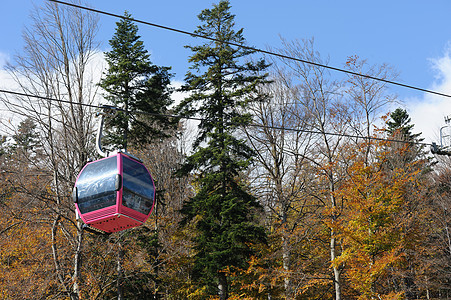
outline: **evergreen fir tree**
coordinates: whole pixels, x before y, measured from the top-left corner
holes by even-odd
[[[20,149],[24,151],[24,152],[33,151],[40,145],[40,140],[38,135],[36,131],[36,125],[30,117],[29,117],[24,120],[20,122],[19,126],[17,131],[12,137],[15,143],[14,148],[16,152]]]
[[[170,97],[171,90],[169,68],[156,66],[150,62],[150,56],[138,34],[138,27],[130,20],[131,16],[126,11],[125,18],[118,22],[115,34],[109,42],[112,49],[104,55],[108,64],[108,69],[99,85],[108,93],[104,97],[113,103],[113,105],[123,110],[115,116],[107,120],[108,127],[114,128],[107,135],[110,144],[116,147],[127,148],[127,140],[135,144],[148,144],[152,139],[164,137],[164,130],[172,124],[164,115],[172,101]],[[128,114],[129,111],[140,111],[148,114]]]
[[[268,66],[263,59],[255,63],[243,62],[253,51],[231,46],[226,42],[244,43],[243,30],[234,31],[234,15],[230,14],[230,2],[222,0],[211,9],[203,10],[198,17],[202,23],[195,32],[199,34],[217,39],[199,46],[187,46],[193,53],[189,60],[192,65],[185,78],[186,84],[182,89],[190,94],[178,107],[179,113],[185,116],[194,116],[202,118],[199,125],[199,133],[194,143],[193,153],[179,171],[179,174],[197,173],[198,193],[186,203],[182,210],[185,217],[184,223],[194,221],[197,235],[195,239],[195,263],[192,276],[207,290],[209,295],[218,294],[221,299],[227,299],[229,291],[229,282],[225,272],[227,267],[243,268],[253,252],[251,244],[265,242],[265,233],[263,227],[256,224],[255,219],[259,206],[256,200],[249,192],[240,175],[248,167],[253,155],[252,150],[235,134],[238,127],[247,124],[251,121],[251,115],[246,112],[246,108],[250,102],[262,100],[257,91],[257,87],[266,82],[266,75],[260,75]]]
[[[0,157],[1,157],[8,152],[8,148],[9,148],[7,144],[6,146],[6,140],[7,140],[6,136],[0,135]],[[0,163],[1,165],[1,161]]]
[[[414,134],[412,131],[414,125],[410,123],[411,119],[407,111],[401,108],[397,108],[394,112],[390,114],[391,121],[389,119],[386,123],[388,127],[386,131],[390,133],[390,135],[400,137],[409,141],[417,141],[421,133]]]
[[[121,110],[114,116],[107,116],[105,124],[105,138],[108,150],[127,149],[128,144],[135,147],[145,146],[151,143],[160,143],[162,139],[168,137],[170,130],[175,128],[175,123],[167,118],[168,106],[173,103],[170,97],[172,90],[170,83],[171,76],[169,72],[170,68],[157,66],[151,63],[150,56],[138,34],[138,27],[131,21],[131,15],[125,12],[124,18],[117,22],[115,34],[109,42],[111,50],[104,55],[109,67],[99,85],[106,93],[104,97]],[[128,299],[149,299],[158,297],[158,280],[152,271],[135,273],[121,283],[121,293]],[[153,234],[142,230],[134,231],[133,238],[143,241],[138,244],[146,251],[158,252],[160,248],[158,241],[158,231]],[[157,200],[161,202],[161,196]]]
[[[424,140],[420,137],[422,133],[412,133],[414,124],[411,124],[411,119],[407,111],[401,108],[397,108],[394,112],[390,114],[390,119],[386,121],[387,128],[386,130],[392,139],[406,142],[392,142],[390,145],[391,151],[395,151],[393,155],[388,161],[390,162],[391,168],[397,167],[401,167],[405,164],[412,162],[412,161],[425,158],[424,145],[418,144]]]

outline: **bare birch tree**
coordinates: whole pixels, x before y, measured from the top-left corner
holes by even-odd
[[[352,115],[351,122],[352,133],[356,135],[370,137],[375,123],[380,116],[379,114],[381,110],[386,109],[389,104],[396,101],[396,96],[387,93],[387,83],[379,80],[373,80],[363,76],[353,75],[349,75],[346,84],[347,87],[345,91],[348,98],[350,109]],[[378,66],[373,66],[363,59],[359,59],[356,55],[348,58],[346,64],[346,68],[352,72],[385,80],[394,81],[397,75],[391,67],[385,64]],[[370,152],[370,147],[368,144],[365,154],[366,161],[368,161]]]
[[[273,67],[272,83],[264,87],[261,93],[268,95],[267,101],[257,103],[251,108],[257,126],[244,128],[249,142],[256,154],[256,165],[250,178],[253,178],[255,190],[267,210],[268,220],[271,224],[277,224],[274,228],[272,235],[277,235],[281,240],[281,255],[283,270],[282,276],[284,285],[284,291],[286,299],[294,299],[296,293],[294,285],[298,273],[302,275],[302,270],[293,267],[292,246],[293,242],[292,237],[302,223],[306,213],[305,189],[311,173],[307,172],[309,165],[305,158],[310,146],[311,134],[304,131],[309,125],[308,116],[302,113],[302,109],[295,102],[295,89],[289,79],[283,76],[283,71]]]
[[[316,65],[304,63],[292,60],[283,59],[279,62],[287,69],[285,82],[293,81],[296,90],[293,98],[297,105],[302,108],[301,113],[309,117],[308,130],[316,133],[309,143],[310,147],[314,151],[297,154],[309,161],[318,177],[315,181],[310,181],[310,189],[317,189],[315,197],[325,208],[324,212],[327,217],[324,220],[325,224],[336,222],[339,215],[340,203],[334,194],[344,173],[340,166],[340,151],[345,143],[342,134],[347,132],[350,118],[347,107],[343,102],[343,98],[340,89],[341,85],[336,82],[329,80],[328,71]],[[312,40],[288,42],[283,39],[283,48],[277,51],[285,55],[320,64],[326,64],[314,49]],[[330,263],[336,300],[342,299],[342,266],[333,263],[339,254],[339,240],[331,225],[328,245],[330,257]],[[329,135],[332,131],[335,135]]]
[[[37,163],[42,171],[51,176],[52,181],[47,182],[49,189],[45,197],[36,196],[36,201],[44,201],[52,213],[45,217],[50,227],[55,274],[61,291],[71,299],[80,299],[82,293],[80,285],[83,234],[82,223],[75,221],[73,204],[69,196],[77,173],[86,162],[93,149],[92,131],[93,127],[93,111],[89,105],[93,104],[96,96],[95,79],[92,61],[97,50],[95,39],[98,20],[91,14],[72,8],[64,7],[47,1],[42,7],[36,7],[31,15],[32,25],[25,29],[23,35],[25,45],[22,54],[17,55],[14,66],[9,66],[9,71],[22,91],[30,97],[3,95],[2,100],[9,111],[18,119],[28,117],[35,125],[44,152],[41,160]],[[45,187],[41,187],[44,192]]]

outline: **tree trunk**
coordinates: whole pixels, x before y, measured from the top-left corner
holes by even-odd
[[[81,219],[77,220],[77,224],[76,249],[74,260],[74,270],[72,278],[73,286],[72,290],[74,294],[79,295],[80,295],[80,278],[81,274],[82,254],[82,248],[84,232],[82,227],[83,225]]]
[[[291,274],[290,275],[291,267],[291,253],[289,237],[287,222],[288,208],[283,202],[283,210],[282,221],[283,225],[282,246],[282,258],[284,271],[285,271],[284,279],[285,299],[293,299],[292,291]]]
[[[334,280],[335,296],[335,300],[341,300],[341,286],[340,271],[338,267],[334,263],[333,268]],[[336,250],[337,242],[335,235],[334,229],[331,229],[330,250],[330,256],[331,262],[334,262],[337,256]],[[329,174],[330,182],[329,186],[331,195],[331,206],[334,210],[337,206],[335,197],[333,194],[335,190],[333,173]],[[332,214],[332,222],[335,222],[337,218],[335,210]]]
[[[122,267],[124,256],[124,251],[122,246],[122,242],[118,242],[118,250],[117,269],[117,298],[118,300],[122,300],[124,299],[123,290],[123,271]]]
[[[219,272],[218,275],[218,279],[219,281],[218,286],[219,294],[219,298],[222,300],[228,299],[228,284],[226,274],[222,272]]]
[[[335,300],[341,300],[341,287],[340,272],[337,266],[333,266],[334,279],[335,295]],[[334,236],[335,234],[333,230],[331,230],[330,249],[330,253],[331,261],[334,261],[336,257],[336,240]]]

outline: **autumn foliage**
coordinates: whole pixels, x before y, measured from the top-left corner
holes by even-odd
[[[349,281],[351,287],[360,295],[358,299],[401,299],[404,293],[391,287],[396,271],[402,270],[406,258],[406,249],[415,237],[411,232],[405,230],[405,224],[411,222],[407,219],[409,215],[404,213],[407,209],[407,193],[409,193],[409,186],[414,185],[419,171],[414,171],[408,166],[391,170],[386,167],[387,153],[381,145],[375,145],[374,157],[370,163],[357,156],[348,170],[349,176],[337,192],[337,196],[346,203],[345,209],[337,222],[331,225],[340,233],[343,250],[340,256],[331,263],[345,266],[346,277]],[[415,201],[422,201],[422,199],[415,199]]]
[[[179,113],[202,121],[200,135],[194,144],[191,129],[198,124],[172,118],[177,128],[156,127],[159,134],[149,141],[146,131],[136,131],[135,142],[128,145],[130,152],[143,160],[156,182],[156,206],[152,215],[143,226],[108,235],[92,231],[76,218],[71,193],[77,173],[89,158],[95,158],[94,91],[98,86],[88,81],[87,66],[94,49],[95,18],[49,4],[35,15],[36,27],[51,31],[26,31],[27,51],[11,72],[27,93],[48,94],[67,101],[62,103],[41,97],[0,96],[18,121],[2,124],[9,135],[0,137],[0,299],[184,299],[196,300],[213,299],[361,299],[451,299],[451,164],[448,157],[431,157],[404,109],[388,112],[388,105],[395,97],[389,94],[385,83],[354,75],[359,73],[391,80],[393,75],[387,66],[373,66],[354,55],[344,64],[353,74],[343,79],[334,78],[318,66],[325,63],[314,49],[312,40],[290,42],[282,40],[281,57],[297,57],[297,62],[285,58],[273,59],[271,70],[266,62],[250,58],[257,53],[222,43],[192,46],[194,67],[187,74],[187,96]],[[229,1],[220,1],[221,5],[200,15],[200,19],[208,23],[199,32],[215,32],[244,42],[243,30],[235,30]],[[170,93],[168,68],[148,72],[150,80],[154,71],[163,71],[164,90],[155,90],[168,104]],[[143,118],[130,112],[124,119],[153,126],[168,115]],[[151,110],[153,114],[166,113],[166,108]],[[225,20],[215,20],[220,8]],[[227,23],[230,31],[218,30]],[[144,93],[139,100],[148,103]],[[307,60],[319,65],[300,63]],[[210,70],[204,64],[216,66]]]

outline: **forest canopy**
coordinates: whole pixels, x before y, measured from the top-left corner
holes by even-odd
[[[33,11],[33,25],[24,30],[24,48],[8,71],[21,89],[21,93],[0,95],[0,101],[17,122],[3,122],[0,149],[0,299],[384,299],[451,299],[451,166],[448,155],[430,154],[405,108],[392,109],[400,100],[390,92],[386,82],[396,79],[396,72],[388,65],[373,65],[351,53],[343,64],[349,72],[344,76],[336,76],[323,67],[328,62],[315,48],[314,39],[282,40],[282,47],[272,50],[281,56],[266,56],[246,46],[246,28],[237,28],[231,2],[221,0],[198,13],[196,34],[210,36],[213,40],[197,39],[186,47],[190,52],[184,83],[178,90],[174,86],[170,66],[156,66],[148,49],[152,42],[141,39],[138,26],[127,11],[118,23],[105,56],[106,63],[101,76],[97,78],[89,67],[100,50],[96,34],[100,25],[98,16],[90,12],[49,2]],[[96,151],[97,110],[103,103],[117,110],[106,119],[104,144],[111,150],[123,148],[144,162],[156,182],[156,205],[150,219],[142,226],[109,234],[94,231],[76,216],[72,193],[78,173],[88,161],[101,158]],[[181,101],[175,101],[174,91],[184,96]]]

